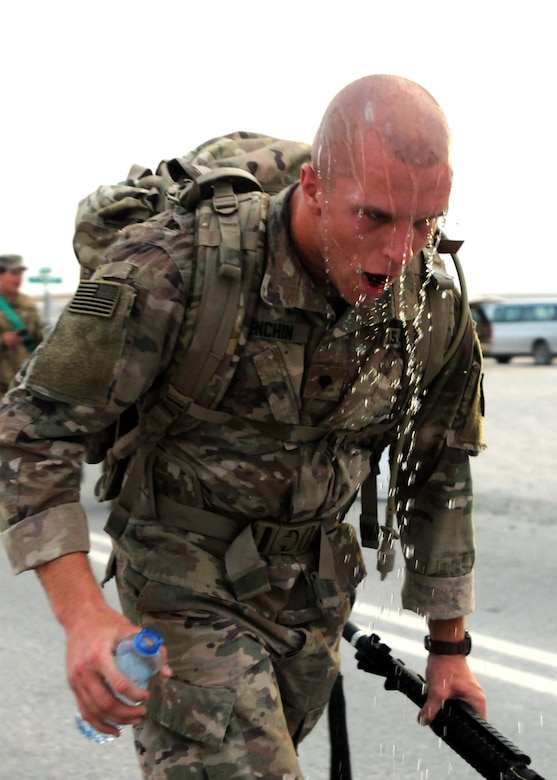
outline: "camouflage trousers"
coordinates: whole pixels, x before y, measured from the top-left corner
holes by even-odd
[[[340,666],[339,646],[343,627],[351,608],[348,598],[334,614],[294,628],[281,626],[249,613],[196,597],[188,610],[161,612],[137,611],[137,591],[119,579],[119,591],[124,613],[137,624],[154,626],[163,635],[173,676],[169,681],[156,676],[151,682],[147,717],[134,729],[136,750],[144,778],[150,780],[254,780],[302,780],[303,774],[298,761],[296,747],[314,726],[325,709]]]

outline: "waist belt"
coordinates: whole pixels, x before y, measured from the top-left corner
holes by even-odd
[[[163,495],[158,495],[155,502],[157,519],[163,524],[225,542],[232,543],[246,527],[250,527],[257,550],[262,555],[288,554],[293,555],[302,554],[309,551],[317,542],[322,529],[329,533],[336,529],[340,523],[338,519],[326,520],[314,520],[296,523],[287,523],[271,520],[258,520],[246,521],[238,520],[206,510],[183,505]],[[141,508],[146,509],[145,502]]]
[[[157,518],[161,524],[229,543],[224,558],[227,573],[238,599],[245,600],[270,590],[266,564],[260,556],[279,555],[300,555],[314,549],[319,551],[319,570],[310,576],[317,603],[323,608],[336,605],[338,597],[334,579],[335,570],[332,549],[327,535],[339,527],[341,520],[316,520],[297,523],[285,523],[269,520],[240,521],[202,509],[183,505],[159,494],[155,501]],[[139,504],[148,512],[146,500],[142,497]]]

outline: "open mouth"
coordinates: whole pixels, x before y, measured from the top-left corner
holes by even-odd
[[[389,280],[389,277],[385,275],[379,274],[375,274],[364,272],[363,276],[370,287],[376,288],[386,286]]]

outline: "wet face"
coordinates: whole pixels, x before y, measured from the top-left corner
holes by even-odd
[[[414,254],[426,247],[439,218],[447,211],[451,184],[451,171],[448,163],[440,163],[427,167],[412,166],[393,157],[377,160],[377,156],[370,155],[357,176],[341,172],[334,177],[334,181],[327,190],[311,168],[308,177],[315,177],[314,188],[317,225],[316,237],[322,262],[322,271],[344,300],[350,304],[371,305],[397,277],[401,276]]]

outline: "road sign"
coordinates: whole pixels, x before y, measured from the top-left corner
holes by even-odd
[[[50,269],[42,269],[39,271],[39,275],[27,277],[27,281],[30,283],[57,284],[62,282],[62,277],[57,277],[51,276],[50,273],[42,273],[42,271],[50,271]]]
[[[44,286],[43,311],[43,317],[45,324],[50,325],[51,309],[50,300],[51,302],[51,296],[48,288],[50,284],[60,284],[63,278],[51,275],[51,268],[47,267],[39,268],[38,274],[33,276],[27,277],[27,281],[31,283],[42,283]]]

